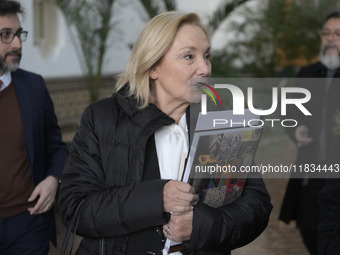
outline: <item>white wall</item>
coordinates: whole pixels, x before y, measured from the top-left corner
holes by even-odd
[[[34,34],[33,23],[33,0],[19,0],[24,7],[26,12],[22,25],[24,29],[29,31],[28,39],[23,44],[23,55],[21,67],[28,70],[39,73],[46,78],[66,76],[75,76],[82,75],[82,71],[75,51],[69,35],[68,29],[65,25],[61,24],[61,36],[64,36],[64,45],[59,51],[54,58],[47,59],[42,56],[38,48],[33,41]],[[124,70],[130,55],[130,50],[127,46],[127,43],[133,43],[146,23],[145,16],[137,0],[117,0],[118,3],[124,3],[124,7],[122,7],[115,13],[113,22],[118,22],[118,24],[112,32],[103,70],[104,74],[116,74]],[[201,17],[203,22],[207,22],[207,16],[212,14],[222,0],[209,0],[209,4],[207,0],[177,0],[177,5],[179,10],[197,12]],[[225,39],[225,34],[220,31],[212,38],[212,50],[224,47]]]
[[[34,38],[33,19],[33,0],[19,0],[25,9],[25,16],[22,22],[22,27],[29,32],[28,38],[23,44],[23,55],[21,63],[21,68],[36,72],[42,75],[46,78],[52,77],[69,76],[75,76],[82,75],[82,71],[74,47],[70,38],[68,28],[63,24],[61,23],[65,42],[63,47],[59,51],[57,55],[53,58],[47,59],[42,56],[37,45],[34,45],[33,36]],[[127,46],[127,42],[133,42],[144,26],[145,22],[141,19],[140,14],[136,13],[139,8],[121,8],[114,16],[113,22],[119,21],[119,26],[113,31],[109,40],[110,46],[108,50],[103,71],[106,74],[113,74],[124,71],[128,58],[130,54],[130,50]]]
[[[41,55],[38,47],[34,45],[33,38],[34,31],[33,26],[33,0],[19,0],[25,9],[25,15],[22,21],[22,25],[23,29],[29,31],[28,38],[23,44],[23,52],[21,64],[21,68],[36,72],[42,75],[46,78],[48,77],[69,76],[80,75],[81,73],[80,66],[75,53],[74,49],[67,32],[65,28],[65,34],[64,32],[65,40],[65,44],[59,52],[59,53],[55,59],[49,60],[44,59]]]

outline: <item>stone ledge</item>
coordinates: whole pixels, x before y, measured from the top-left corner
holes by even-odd
[[[66,129],[68,130],[72,129],[75,131],[79,124],[80,119],[83,112],[90,102],[90,96],[89,92],[87,88],[83,77],[65,77],[63,78],[53,78],[45,79],[47,87],[55,107],[55,112],[57,116],[59,124],[62,130]],[[113,74],[107,76],[103,77],[102,83],[100,91],[100,98],[102,98],[112,95],[116,81]]]

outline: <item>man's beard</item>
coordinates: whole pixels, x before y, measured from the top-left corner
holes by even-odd
[[[4,73],[9,71],[12,72],[17,70],[19,66],[21,58],[21,50],[15,50],[13,51],[7,52],[4,57],[2,56],[0,56],[0,73]],[[17,59],[13,59],[13,62],[10,64],[6,62],[6,58],[11,55],[15,55],[19,57]]]
[[[320,60],[322,64],[323,64],[330,70],[334,70],[338,68],[339,68],[340,64],[340,55],[339,57],[340,50],[334,43],[330,42],[329,42],[321,48],[320,56]],[[327,54],[328,47],[329,48],[330,48],[333,47],[337,49],[338,53],[339,54]]]

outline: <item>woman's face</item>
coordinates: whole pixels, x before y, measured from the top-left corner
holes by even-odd
[[[190,102],[190,79],[195,78],[209,77],[211,74],[210,49],[210,44],[204,32],[200,27],[194,25],[186,24],[179,28],[171,46],[164,56],[162,58],[159,64],[154,67],[150,72],[150,78],[155,81],[152,88],[156,97],[156,102],[160,100],[164,102],[174,103],[178,104]]]

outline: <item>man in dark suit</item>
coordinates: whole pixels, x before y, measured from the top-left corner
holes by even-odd
[[[340,179],[336,178],[326,180],[325,188],[320,191],[320,218],[318,242],[318,255],[336,255],[340,254]],[[340,142],[338,138],[338,151],[339,149]]]
[[[61,134],[54,111],[53,103],[46,88],[45,82],[41,76],[22,70],[18,69],[21,57],[22,43],[27,38],[27,32],[22,29],[18,16],[22,11],[20,3],[6,0],[0,0],[0,117],[1,121],[0,128],[0,255],[8,255],[48,254],[50,240],[56,245],[56,237],[54,213],[52,209],[63,167],[68,154],[65,144],[61,141]]]
[[[289,135],[296,144],[298,148],[298,153],[296,163],[298,165],[306,165],[325,166],[330,167],[328,159],[330,151],[329,148],[334,138],[332,130],[335,125],[334,117],[337,110],[340,110],[339,104],[340,86],[336,78],[340,78],[340,12],[333,12],[326,17],[325,23],[320,33],[321,41],[320,61],[311,65],[302,68],[299,73],[297,78],[322,78],[320,79],[301,79],[303,86],[311,92],[311,100],[307,103],[307,108],[313,115],[308,117],[299,115],[297,111],[291,113],[292,118],[297,119],[299,124],[296,128],[290,130]],[[304,243],[311,254],[317,254],[317,229],[319,221],[319,213],[318,194],[325,184],[324,179],[316,178],[312,178],[306,172],[305,175],[290,179],[283,202],[279,218],[288,224],[290,220],[295,220],[303,238]]]

